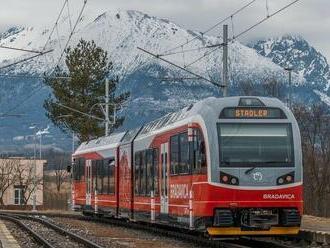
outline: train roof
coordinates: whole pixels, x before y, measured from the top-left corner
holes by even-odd
[[[103,150],[114,148],[119,145],[122,139],[126,132],[122,132],[118,133],[114,133],[110,135],[105,137],[101,137],[97,139],[91,140],[87,142],[83,142],[77,149],[73,155],[73,156],[77,156],[83,154],[90,153]]]
[[[232,97],[220,98],[210,97],[197,102],[176,112],[170,113],[143,125],[142,127],[138,127],[124,132],[111,134],[109,137],[101,137],[97,139],[82,143],[78,148],[74,154],[74,156],[86,153],[94,152],[102,150],[114,148],[122,143],[126,143],[130,142],[134,139],[143,137],[164,128],[168,128],[175,125],[178,122],[193,116],[200,115],[205,115],[217,113],[219,114],[219,106],[224,107],[231,107],[240,106],[242,99],[248,99],[260,101],[260,106],[267,107],[275,107],[287,110],[286,106],[280,100],[276,98],[253,96],[234,96]]]

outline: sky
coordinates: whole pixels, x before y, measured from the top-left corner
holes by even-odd
[[[96,16],[108,10],[138,10],[154,16],[169,19],[184,28],[199,31],[203,31],[230,14],[252,0],[88,0],[85,14],[91,16]],[[330,60],[330,0],[301,0],[238,39],[242,42],[246,43],[254,40],[288,34],[300,35],[304,38],[319,51]],[[54,23],[56,19],[64,0],[0,0],[1,4],[0,13],[0,33],[4,31],[9,27],[16,25],[30,26],[39,25],[45,23]],[[253,4],[237,15],[233,16],[233,22],[229,22],[230,31],[229,35],[236,34],[254,24],[267,15],[266,7],[268,4],[268,14],[272,13],[294,0],[256,0]],[[82,4],[83,0],[68,0],[72,14],[78,13]],[[209,34],[213,35],[221,34],[222,30],[219,27]]]

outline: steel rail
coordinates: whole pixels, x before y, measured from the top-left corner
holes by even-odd
[[[0,218],[3,218],[5,215],[5,218],[10,218],[16,221],[21,223],[26,226],[26,225],[19,220],[20,219],[27,219],[29,220],[38,222],[51,229],[62,235],[70,237],[73,240],[88,247],[93,248],[103,248],[103,246],[101,246],[92,241],[89,240],[63,228],[46,220],[40,218],[35,216],[26,215],[18,214],[4,214],[0,213]],[[34,232],[34,231],[30,229],[34,234],[32,235],[39,235]],[[46,246],[52,248],[55,247],[49,244],[51,246]]]
[[[43,247],[50,248],[54,248],[54,246],[49,243],[49,242],[34,231],[33,230],[18,219],[17,218],[6,215],[0,214],[0,219],[2,219],[10,221],[14,223],[20,227],[25,231],[29,233],[35,241],[42,245]]]

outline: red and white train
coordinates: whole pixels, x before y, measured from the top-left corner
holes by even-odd
[[[96,213],[100,215],[127,218],[131,220],[165,224],[205,232],[211,236],[244,235],[285,235],[298,233],[303,209],[302,189],[302,157],[299,128],[291,111],[279,99],[260,97],[230,97],[226,98],[208,98],[183,109],[179,112],[168,114],[141,127],[94,140],[81,144],[74,154],[72,195],[74,207],[81,210],[86,214]]]

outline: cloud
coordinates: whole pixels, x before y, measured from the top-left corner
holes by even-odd
[[[155,16],[168,19],[176,23],[185,28],[200,31],[204,30],[242,6],[252,0],[169,0],[165,1],[161,0],[89,0],[86,9],[86,14],[90,16],[96,16],[107,10],[123,10],[130,9],[139,10]],[[260,38],[272,36],[276,36],[288,33],[299,34],[305,38],[314,46],[330,59],[330,51],[329,34],[327,31],[330,25],[330,17],[329,13],[330,5],[330,0],[320,0],[306,1],[302,0],[297,3],[240,38],[241,42],[246,42]],[[6,1],[6,5],[2,5],[0,9],[0,31],[14,25],[27,25],[32,26],[36,25],[54,23],[62,5],[63,1],[45,0],[31,0],[27,1],[17,0]],[[230,33],[233,25],[235,34],[247,28],[266,16],[266,1],[262,0],[257,0],[249,7],[233,18],[233,22],[229,21]],[[270,14],[294,0],[268,0]],[[84,0],[69,0],[71,12],[76,17]],[[221,28],[217,28],[210,34],[215,35],[221,34]]]

